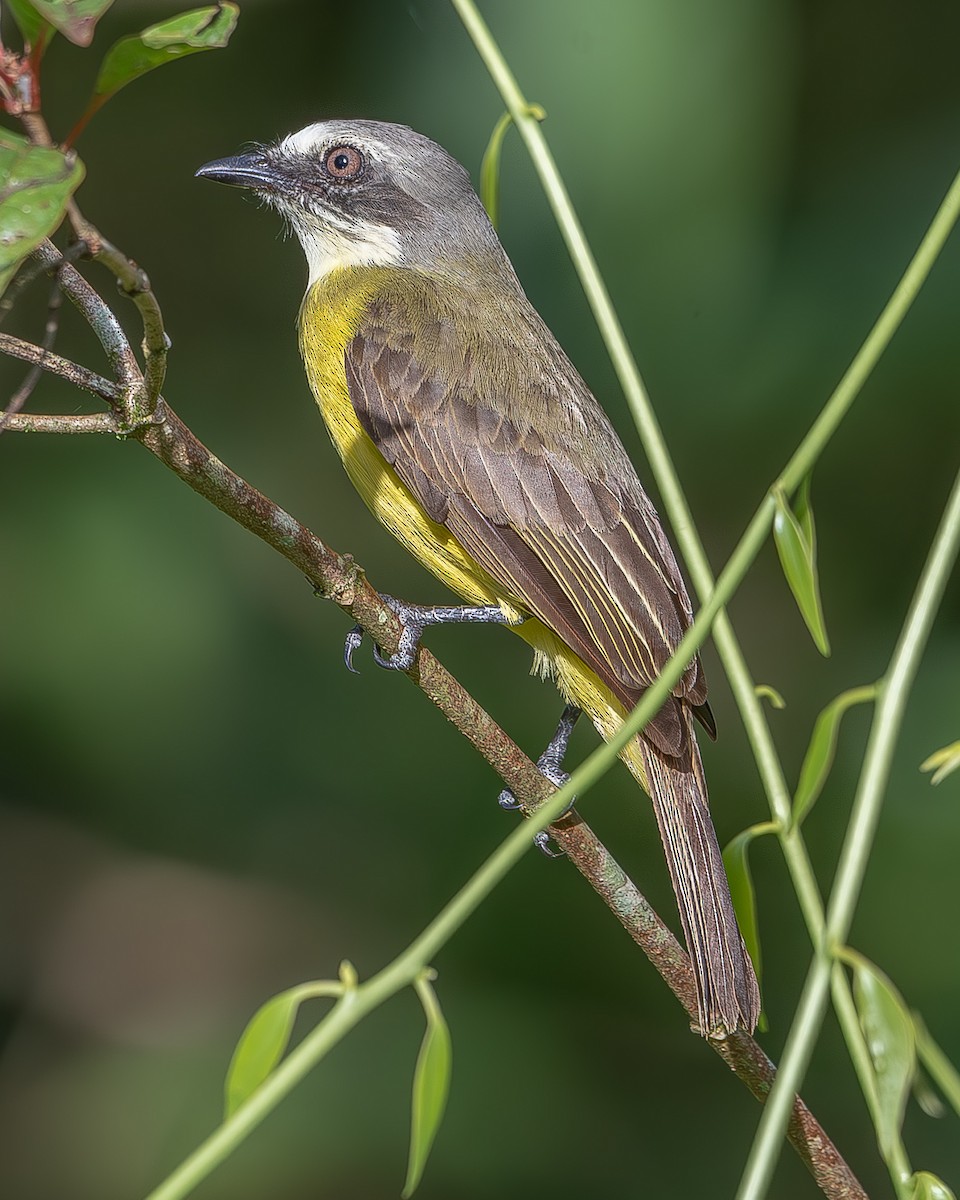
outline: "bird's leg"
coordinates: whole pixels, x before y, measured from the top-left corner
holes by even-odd
[[[537,770],[559,788],[569,780],[569,774],[563,770],[563,762],[573,730],[582,710],[573,704],[568,704],[563,711],[555,733],[537,761]],[[549,846],[549,836],[546,831],[542,831],[535,836],[534,841],[541,851],[552,858],[560,855]],[[511,790],[505,788],[498,797],[498,802],[502,808],[510,810],[518,808],[519,804]],[[567,806],[555,820],[561,820],[573,807],[577,797],[572,797]]]
[[[381,594],[381,599],[391,608],[401,622],[402,630],[397,652],[386,658],[377,644],[374,648],[374,657],[378,665],[387,669],[407,671],[413,664],[424,629],[431,625],[450,623],[487,623],[514,624],[498,605],[474,606],[420,606],[406,603],[386,594]],[[356,672],[352,659],[363,638],[363,631],[358,624],[348,633],[344,647],[344,661],[349,670]]]

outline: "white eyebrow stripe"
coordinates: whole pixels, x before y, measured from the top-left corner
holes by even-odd
[[[283,138],[279,145],[280,151],[309,156],[314,153],[325,143],[331,146],[341,142],[351,145],[356,145],[358,149],[383,161],[397,161],[401,156],[390,145],[360,135],[356,129],[350,125],[340,126],[335,122],[318,122],[307,126]]]
[[[324,130],[328,127],[322,123],[314,123],[283,138],[280,144],[281,151],[289,151],[299,154],[308,154],[315,149],[324,139]]]

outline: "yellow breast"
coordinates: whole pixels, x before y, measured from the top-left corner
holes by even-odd
[[[429,518],[421,505],[389,465],[360,424],[349,395],[344,366],[346,348],[356,332],[366,307],[385,274],[378,268],[337,269],[310,287],[300,312],[300,344],[308,380],[334,444],[353,483],[373,514],[433,573],[461,597],[474,604],[501,604],[513,620],[520,616],[500,592],[495,581],[475,563],[449,531]]]

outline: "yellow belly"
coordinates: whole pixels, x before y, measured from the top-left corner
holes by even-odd
[[[564,697],[584,709],[603,737],[607,738],[621,726],[625,710],[591,669],[537,618],[527,616],[482,567],[476,563],[446,528],[431,520],[418,501],[379,452],[359,422],[348,392],[344,364],[345,351],[383,274],[378,268],[337,270],[312,286],[305,297],[300,316],[300,344],[308,380],[333,442],[356,489],[379,521],[426,567],[448,587],[471,604],[499,605],[515,630],[535,651],[534,670],[555,679]],[[642,785],[646,787],[638,753],[632,745],[622,755]]]

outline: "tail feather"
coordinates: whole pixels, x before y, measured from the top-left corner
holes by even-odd
[[[705,1035],[719,1031],[754,1030],[760,1013],[760,998],[755,973],[738,928],[722,859],[708,805],[708,795],[689,703],[675,696],[668,703],[675,706],[676,756],[666,753],[641,735],[621,750],[621,757],[644,790],[651,796],[696,980],[700,1028]],[[532,618],[515,630],[535,648],[535,669],[555,677],[564,697],[584,710],[606,740],[623,725],[624,707],[607,686],[540,622]],[[711,717],[707,727],[713,733]]]
[[[651,796],[697,984],[700,1027],[705,1034],[715,1031],[753,1030],[759,1017],[760,999],[755,973],[738,927],[716,834],[711,819],[699,751],[686,706],[682,706],[688,727],[682,758],[669,757],[641,737],[640,744],[647,789]]]

